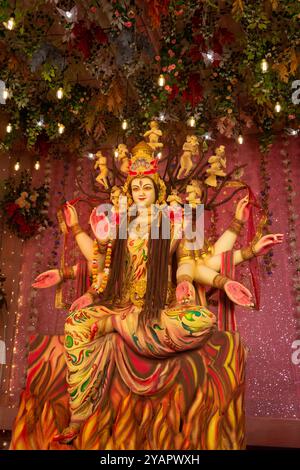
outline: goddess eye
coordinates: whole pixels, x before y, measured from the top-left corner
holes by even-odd
[[[149,186],[144,186],[144,189],[147,190],[151,190],[152,188],[152,186],[148,185]]]

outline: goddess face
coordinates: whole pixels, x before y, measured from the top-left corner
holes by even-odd
[[[132,197],[135,204],[140,207],[145,207],[147,208],[156,202],[156,197],[154,183],[151,178],[147,177],[138,177],[133,179],[131,185]]]

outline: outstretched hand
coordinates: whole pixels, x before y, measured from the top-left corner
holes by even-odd
[[[62,280],[58,269],[53,269],[44,272],[37,276],[33,283],[32,282],[32,287],[39,288],[45,288],[53,286],[57,284]]]
[[[244,286],[240,283],[236,281],[230,280],[228,280],[225,285],[224,288],[228,298],[233,302],[238,305],[246,307],[253,307],[254,305],[252,299],[252,295],[250,291]]]
[[[91,295],[92,294],[86,293],[85,294],[75,300],[72,304],[69,310],[70,312],[76,310],[87,307],[93,303],[93,299]]]
[[[178,303],[187,304],[194,304],[195,302],[195,289],[192,283],[186,280],[181,282],[177,285],[176,292],[176,299]]]
[[[263,255],[267,253],[275,244],[279,244],[283,242],[284,235],[282,234],[269,234],[264,236],[253,246],[254,250],[257,255]]]

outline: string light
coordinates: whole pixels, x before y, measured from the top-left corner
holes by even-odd
[[[15,171],[18,171],[20,168],[20,163],[18,160],[14,166]]]
[[[263,59],[261,62],[261,69],[263,73],[266,73],[269,67],[268,63],[266,59]]]
[[[239,138],[237,139],[239,144],[242,145],[244,141],[244,139],[242,135],[241,134],[237,137]]]
[[[159,119],[161,122],[165,121],[166,117],[164,113],[162,111],[159,115]]]
[[[281,110],[281,106],[278,100],[277,102],[274,109],[275,109],[275,110],[278,114]]]
[[[62,87],[58,88],[58,89],[56,93],[56,95],[58,99],[62,99],[64,94],[64,91]]]
[[[299,131],[299,130],[291,128],[287,130],[288,134],[294,136],[298,135]]]
[[[94,158],[94,153],[90,152],[88,152],[87,157],[91,160],[95,159]]]
[[[58,124],[58,130],[59,134],[62,134],[65,130],[65,126],[63,124],[59,123]]]
[[[41,169],[40,168],[40,163],[38,159],[35,163],[34,168],[37,170]]]
[[[158,152],[157,156],[159,160],[162,156],[162,152],[160,152],[162,151]]]
[[[44,125],[44,117],[43,119],[42,115],[37,123],[38,128],[39,127],[43,127]]]
[[[122,122],[121,126],[123,130],[126,130],[128,127],[128,122],[125,118]]]
[[[114,154],[115,158],[118,158],[119,154],[119,152],[116,148],[114,151]]]
[[[6,132],[9,133],[13,132],[12,131],[12,127],[11,123],[9,123],[6,128]]]
[[[206,55],[207,55],[207,58],[209,62],[213,62],[214,58],[214,52],[211,50],[209,50]]]
[[[206,132],[204,135],[204,139],[207,140],[213,140],[211,134],[212,134],[211,130],[210,132]]]
[[[194,117],[192,116],[188,119],[187,124],[191,127],[195,127],[196,125],[196,121]]]
[[[7,100],[9,96],[9,90],[6,88],[4,88],[2,93],[4,101],[5,100]]]
[[[16,24],[15,21],[15,17],[13,13],[7,22],[3,22],[4,26],[9,30],[13,30]]]
[[[164,87],[165,85],[165,78],[163,74],[160,74],[158,78],[158,84],[160,87]]]

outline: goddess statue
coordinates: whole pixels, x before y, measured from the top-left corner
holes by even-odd
[[[120,360],[120,348],[113,345],[116,336],[121,337],[131,350],[146,358],[171,358],[179,352],[201,348],[216,330],[217,322],[215,314],[209,310],[195,288],[197,284],[214,287],[223,291],[232,302],[247,307],[253,307],[252,296],[249,290],[240,283],[221,273],[222,253],[230,251],[235,265],[264,253],[283,240],[283,234],[270,234],[241,249],[233,251],[233,246],[242,227],[249,217],[249,196],[242,198],[237,204],[234,220],[212,247],[205,242],[200,250],[175,218],[170,217],[170,237],[163,237],[163,218],[160,211],[153,213],[153,206],[176,208],[181,200],[174,190],[168,192],[164,181],[159,174],[153,148],[145,142],[140,142],[132,151],[127,179],[121,189],[123,197],[127,197],[128,208],[115,224],[116,238],[112,237],[112,222],[108,216],[95,208],[91,213],[90,222],[94,235],[94,240],[80,227],[76,210],[73,205],[66,203],[64,213],[67,226],[72,230],[79,248],[87,261],[92,283],[87,292],[73,302],[65,322],[65,352],[71,420],[68,427],[53,438],[61,443],[71,443],[79,433],[82,425],[101,404],[107,392],[110,374],[115,361]],[[75,277],[78,269],[77,265],[70,268],[48,270],[37,277],[32,285],[36,288],[46,288],[60,283],[65,279]],[[139,378],[139,393],[157,392],[168,385],[168,370],[162,370],[161,374],[145,383]],[[171,194],[176,194],[177,201],[175,205],[167,204]],[[127,237],[121,236],[123,223],[128,225]],[[119,204],[114,206],[114,215],[121,208]],[[152,234],[153,225],[157,229],[158,237]]]

